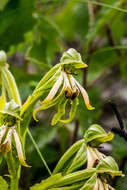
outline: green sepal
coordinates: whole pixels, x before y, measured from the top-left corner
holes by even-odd
[[[15,102],[20,106],[21,106],[21,101],[18,89],[16,85],[16,82],[13,76],[9,70],[5,67],[2,67],[2,84],[6,91],[7,91],[9,99],[12,100],[10,99],[14,99]]]
[[[94,190],[95,185],[96,185],[97,176],[96,172],[89,180],[85,182],[84,186],[81,188],[79,189],[82,190]]]
[[[98,171],[98,173],[105,173],[111,175],[112,177],[117,176],[123,176],[123,175],[121,171],[120,172],[118,166],[116,162],[111,156],[108,156],[106,157],[100,161],[96,168]]]
[[[5,103],[5,98],[3,94],[0,96],[0,110],[3,110],[6,102]]]
[[[78,182],[80,183],[76,183],[68,186],[55,188],[51,188],[50,190],[79,190],[79,189],[83,184],[83,182]]]
[[[109,141],[113,139],[114,135],[112,132],[106,133],[103,128],[99,125],[95,124],[91,125],[85,133],[84,138],[86,142],[87,143],[91,146],[93,147],[97,147],[102,143]]]
[[[49,187],[50,187],[57,181],[62,178],[62,177],[61,173],[57,173],[59,174],[53,175],[51,176],[46,179],[41,181],[41,183],[37,184],[36,184],[29,189],[31,190],[45,190]]]
[[[75,171],[86,163],[87,159],[87,154],[86,147],[85,143],[83,143],[78,151],[75,156],[70,166],[66,172],[66,174],[67,174],[71,173]]]
[[[58,111],[53,117],[51,123],[51,125],[55,125],[59,120],[60,122],[61,117],[65,115],[65,111],[66,105],[68,101],[69,100],[65,98],[67,97],[63,96],[60,100],[58,104]]]
[[[57,164],[53,172],[53,174],[55,174],[63,171],[63,170],[66,166],[68,162],[68,161],[80,148],[84,142],[83,138],[82,140],[80,140],[75,143],[66,151]]]
[[[68,71],[70,70],[70,72],[72,68],[72,70],[74,69],[78,69],[87,67],[87,66],[82,60],[80,53],[78,53],[75,49],[71,48],[67,51],[65,53],[64,51],[62,58],[61,56],[60,63],[61,63],[63,64],[65,69]]]
[[[49,70],[49,71],[41,80],[38,84],[35,90],[36,90],[45,84],[50,78],[51,77],[52,77],[59,68],[60,66],[60,64],[55,65],[52,69]]]
[[[96,174],[96,168],[92,168],[90,169],[86,169],[74,172],[70,174],[64,176],[55,182],[53,186],[51,187],[62,187],[66,185],[70,185],[74,183],[81,182],[83,180],[89,179],[95,172]]]
[[[20,112],[20,106],[18,104],[17,105],[13,99],[9,102],[5,103],[3,110],[0,110],[0,115],[3,119],[7,118],[6,119],[11,121],[12,120],[17,119],[21,120],[21,117],[19,116]]]
[[[80,183],[85,180],[89,179],[95,172],[96,174],[96,169],[94,168],[90,168],[92,169],[87,169],[81,170],[77,172],[72,173],[64,176],[60,175],[62,174],[60,173],[53,175],[45,180],[44,180],[39,184],[34,185],[30,190],[34,190],[36,189],[41,190],[45,190],[53,188],[58,188],[74,184],[80,182]]]
[[[69,118],[65,120],[59,120],[63,123],[68,123],[72,121],[75,115],[77,108],[77,107],[79,103],[79,101],[77,97],[73,100],[71,100],[71,109],[69,113]]]

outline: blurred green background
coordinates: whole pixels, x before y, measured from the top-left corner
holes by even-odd
[[[58,62],[63,52],[69,48],[74,48],[81,53],[83,59],[89,66],[87,70],[79,71],[75,77],[87,90],[90,97],[91,103],[96,109],[93,111],[88,111],[85,106],[82,96],[80,96],[80,104],[74,121],[66,125],[59,124],[53,127],[49,124],[55,109],[50,109],[46,111],[40,111],[37,116],[40,120],[37,124],[33,119],[30,124],[30,130],[49,166],[52,170],[62,154],[66,151],[68,147],[78,139],[83,137],[84,132],[92,123],[97,123],[104,127],[105,130],[111,130],[112,127],[118,127],[118,123],[113,114],[112,109],[108,102],[112,100],[116,102],[125,124],[127,123],[127,0],[98,0],[94,1],[78,0],[0,0],[0,49],[7,52],[10,69],[14,76],[18,86],[23,103],[30,94],[47,71]],[[35,183],[48,176],[48,174],[30,140],[27,135],[26,150],[27,161],[33,168],[22,168],[22,175],[20,181],[20,186],[21,190],[26,190]],[[109,155],[113,155],[118,162],[121,170],[127,175],[127,142],[122,138],[115,134],[114,142],[104,144],[102,151]],[[127,190],[127,176],[124,177],[115,179],[111,182],[117,190]],[[7,167],[3,160],[0,166],[0,175],[7,175]]]

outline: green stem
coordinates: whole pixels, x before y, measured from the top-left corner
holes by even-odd
[[[6,158],[8,166],[8,168],[10,176],[10,181],[11,179],[10,184],[10,190],[18,190],[19,176],[20,178],[21,165],[18,163],[17,163],[12,154],[12,151],[11,151],[9,152],[8,153],[8,154]]]
[[[41,159],[49,174],[49,175],[53,175],[52,174],[44,158],[37,145],[29,129],[28,130],[28,134],[37,152]]]

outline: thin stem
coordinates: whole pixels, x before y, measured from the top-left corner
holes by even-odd
[[[52,175],[52,174],[44,158],[37,145],[29,129],[27,130],[29,131],[27,131],[30,138],[37,152],[41,159],[49,174]]]
[[[125,128],[120,114],[117,108],[117,105],[112,101],[110,102],[109,102],[112,108],[117,119],[119,123],[119,125],[121,129],[121,130],[125,130]]]

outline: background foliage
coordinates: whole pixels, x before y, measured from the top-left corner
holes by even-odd
[[[23,102],[36,86],[38,82],[49,69],[58,62],[62,52],[72,47],[79,51],[83,57],[85,62],[89,65],[88,70],[82,70],[76,77],[88,91],[92,104],[96,109],[92,111],[88,111],[85,107],[82,97],[80,97],[80,104],[74,121],[66,125],[59,124],[55,127],[51,127],[50,123],[54,110],[40,111],[38,115],[39,122],[31,121],[30,127],[32,134],[52,170],[60,157],[70,145],[78,139],[83,136],[85,130],[93,123],[101,124],[105,130],[111,130],[111,128],[118,125],[108,101],[113,100],[116,102],[126,125],[127,119],[126,105],[127,105],[127,28],[127,4],[126,0],[98,0],[94,1],[76,0],[14,0],[0,0],[0,48],[6,51],[8,55],[8,61],[10,65],[10,69],[14,76],[17,82]],[[27,140],[26,151],[27,159],[32,168],[23,168],[20,183],[20,187],[24,190],[48,175],[28,136]],[[109,155],[114,155],[119,164],[119,166],[127,175],[127,142],[116,134],[112,144],[104,144],[102,151]],[[127,176],[121,179],[118,178],[112,182],[117,189],[126,190]],[[7,166],[2,162],[0,169],[1,174],[7,174]]]

